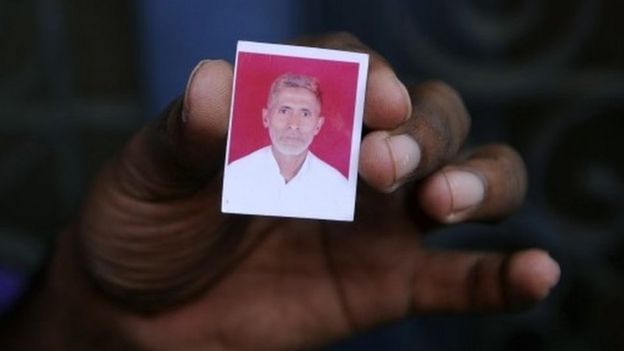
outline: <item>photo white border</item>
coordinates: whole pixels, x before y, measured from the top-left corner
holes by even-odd
[[[240,52],[248,53],[274,55],[354,63],[358,63],[358,72],[351,139],[348,182],[350,199],[345,199],[345,207],[349,206],[349,214],[339,214],[334,216],[326,214],[322,215],[311,213],[279,213],[271,209],[240,210],[226,203],[225,195],[222,199],[222,205],[221,209],[223,213],[258,215],[332,220],[345,221],[353,221],[354,215],[358,176],[358,170],[361,136],[363,125],[363,117],[366,86],[368,76],[369,54],[350,52],[330,49],[246,41],[238,41],[235,62],[230,110],[224,167],[223,188],[222,188],[224,196],[228,185],[228,174],[227,169],[230,150],[232,120],[236,99],[235,95],[237,83],[238,61]]]

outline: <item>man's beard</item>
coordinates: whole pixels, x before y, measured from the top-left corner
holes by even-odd
[[[272,138],[272,142],[274,147],[281,153],[285,155],[292,156],[299,155],[307,151],[312,141],[306,141],[303,137],[296,135],[283,135],[278,138]]]

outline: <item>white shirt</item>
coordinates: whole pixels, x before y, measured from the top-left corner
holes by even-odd
[[[316,218],[342,220],[352,220],[353,216],[355,196],[355,185],[350,184],[342,174],[309,151],[298,173],[287,183],[280,173],[279,166],[272,153],[271,146],[267,146],[233,162],[225,168],[222,207],[223,212],[309,218]]]

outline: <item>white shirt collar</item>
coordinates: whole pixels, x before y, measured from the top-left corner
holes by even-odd
[[[281,173],[279,166],[275,157],[273,153],[272,147],[270,144],[266,149],[266,157],[270,159],[269,163],[277,176],[281,179],[284,184],[287,185],[291,184],[301,178],[305,172],[307,172],[310,166],[311,153],[309,149],[306,152],[306,156],[300,168],[293,178],[287,183]]]

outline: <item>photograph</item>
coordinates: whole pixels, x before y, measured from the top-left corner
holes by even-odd
[[[349,221],[353,221],[357,183],[358,162],[368,64],[368,54],[306,47],[239,41],[237,48],[229,129],[224,168],[222,211],[226,213]]]

